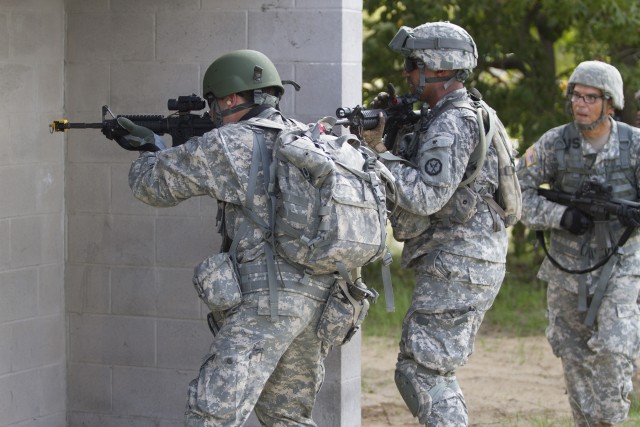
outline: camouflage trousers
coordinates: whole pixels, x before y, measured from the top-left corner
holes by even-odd
[[[568,395],[575,426],[580,427],[594,426],[598,423],[616,424],[626,419],[630,407],[629,395],[632,390],[633,363],[638,356],[640,344],[640,313],[636,302],[640,285],[639,277],[632,276],[619,276],[613,275],[597,315],[596,324],[592,327],[588,327],[583,324],[586,313],[577,311],[578,295],[567,291],[558,284],[549,282],[547,294],[549,323],[547,330],[547,337],[555,355],[561,358]]]
[[[280,290],[278,304],[279,316],[277,321],[271,320],[268,290],[243,295],[243,303],[226,319],[215,338],[200,370],[199,376],[190,383],[185,425],[189,427],[220,427],[243,426],[253,409],[262,425],[283,427],[290,426],[317,426],[312,419],[312,412],[316,397],[324,378],[323,362],[328,352],[328,346],[317,337],[316,328],[325,303],[316,299],[297,293]]]
[[[396,384],[408,407],[421,423],[431,427],[466,427],[468,423],[468,414],[464,398],[456,378],[456,370],[465,364],[473,351],[475,337],[486,312],[491,306],[500,288],[505,272],[505,265],[441,252],[437,252],[420,257],[415,267],[417,281],[410,308],[404,318],[400,350],[396,367]]]

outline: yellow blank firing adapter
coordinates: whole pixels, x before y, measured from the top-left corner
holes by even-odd
[[[69,128],[68,124],[68,120],[62,119],[58,120],[54,120],[49,126],[50,130],[50,133],[59,132],[64,132],[68,130]]]

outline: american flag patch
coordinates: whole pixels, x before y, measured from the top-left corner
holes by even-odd
[[[534,149],[533,147],[529,147],[525,153],[524,157],[525,159],[526,167],[529,167],[535,164],[537,160]]]

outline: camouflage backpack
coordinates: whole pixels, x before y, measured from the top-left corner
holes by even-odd
[[[389,267],[391,256],[386,245],[387,187],[393,185],[394,178],[385,166],[377,160],[375,155],[352,134],[337,136],[331,132],[336,118],[328,117],[311,126],[298,123],[297,127],[284,129],[281,124],[262,118],[249,119],[250,123],[258,128],[277,128],[280,132],[272,150],[268,150],[261,132],[256,132],[254,139],[254,157],[260,151],[260,163],[265,177],[269,177],[267,193],[269,208],[271,212],[270,224],[264,224],[245,206],[244,211],[254,222],[266,231],[268,247],[307,275],[338,273],[349,283],[353,282],[350,272],[375,261],[382,260],[382,273],[387,311],[394,310]],[[252,167],[249,179],[249,189],[256,187],[257,167]]]
[[[469,164],[475,164],[474,172],[459,184],[459,188],[472,184],[482,168],[484,163],[488,144],[492,144],[496,151],[498,159],[498,190],[495,201],[492,197],[482,197],[485,201],[493,207],[503,219],[506,227],[512,226],[520,220],[522,209],[522,198],[520,185],[515,170],[515,163],[516,151],[513,147],[510,139],[502,123],[494,110],[485,103],[478,91],[473,89],[469,91],[471,102],[452,102],[451,106],[468,108],[475,112],[480,131],[480,142],[476,148],[471,154]]]
[[[520,220],[522,211],[522,198],[520,184],[515,171],[515,159],[517,153],[513,146],[504,126],[493,109],[486,104],[481,98],[473,100],[476,108],[478,121],[481,129],[480,136],[488,143],[493,145],[496,151],[498,157],[499,177],[499,190],[497,196],[497,204],[502,210],[501,214],[507,227],[512,226]],[[482,118],[486,115],[488,119],[486,124]],[[482,129],[485,129],[486,134],[483,134]]]

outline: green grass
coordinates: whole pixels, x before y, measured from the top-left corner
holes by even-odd
[[[362,276],[366,285],[377,290],[380,295],[376,304],[372,305],[363,325],[363,333],[370,336],[392,336],[398,338],[400,337],[402,321],[404,316],[410,305],[414,286],[414,275],[412,271],[400,268],[399,254],[394,254],[394,260],[391,266],[391,274],[393,285],[393,291],[395,303],[395,311],[390,313],[386,312],[386,302],[384,296],[384,291],[382,281],[380,276],[381,266],[380,262],[374,263],[362,269]]]
[[[527,336],[544,334],[546,323],[546,284],[535,277],[540,262],[532,251],[519,258],[511,257],[507,260],[507,272],[504,282],[492,308],[486,313],[481,332],[511,336]],[[375,263],[363,268],[362,275],[366,284],[378,291],[381,295],[376,304],[372,305],[363,328],[364,333],[369,336],[392,336],[399,337],[403,318],[410,304],[415,283],[414,274],[410,271],[400,267],[400,253],[394,253],[394,261],[391,266],[395,303],[395,313],[386,313],[382,282],[380,278],[380,263]]]
[[[629,412],[629,417],[627,421],[621,425],[626,426],[636,426],[640,425],[640,390],[634,390],[631,397],[631,404]],[[633,386],[637,388],[637,385]]]
[[[541,261],[536,260],[532,252],[518,259],[510,256],[507,260],[507,270],[504,281],[493,305],[486,315],[482,327],[484,332],[510,336],[531,336],[544,334],[547,323],[546,312],[546,283],[541,281],[536,278],[537,271]]]

